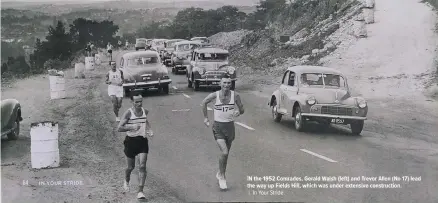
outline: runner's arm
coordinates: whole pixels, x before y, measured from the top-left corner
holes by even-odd
[[[131,114],[129,110],[127,110],[123,115],[121,121],[119,122],[118,129],[117,127],[118,132],[123,132],[137,130],[133,128],[135,127],[129,126],[125,126],[128,122],[130,118]]]
[[[146,129],[149,129],[150,131],[151,127],[151,126],[149,122],[149,119],[146,119]],[[146,109],[145,108],[145,113],[147,117],[149,111]]]
[[[121,72],[121,85],[123,85],[124,81],[123,71],[119,71]]]
[[[241,100],[240,95],[235,92],[235,99],[236,105],[237,105],[239,109],[239,113],[242,114],[244,113],[244,108]]]
[[[207,104],[214,100],[215,98],[216,100],[216,93],[212,93],[210,94],[203,100],[201,105],[202,107],[203,113],[205,118],[208,118],[207,109]]]

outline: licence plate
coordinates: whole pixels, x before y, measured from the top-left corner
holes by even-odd
[[[332,119],[332,121],[330,122],[338,124],[343,124],[344,123],[344,119]]]
[[[152,78],[148,77],[143,77],[143,80],[150,80]]]
[[[218,82],[212,82],[213,85],[218,85],[220,83]]]

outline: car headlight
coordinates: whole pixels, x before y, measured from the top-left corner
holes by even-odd
[[[363,99],[359,99],[358,98],[357,103],[360,109],[361,108],[365,108],[367,106],[367,102]]]
[[[307,103],[310,105],[312,105],[316,104],[316,100],[315,97],[312,96],[307,99]]]
[[[228,66],[227,72],[232,75],[233,73],[234,75],[235,69],[235,68],[231,66],[229,68]]]
[[[200,75],[206,74],[204,73],[207,71],[203,68],[198,68],[198,71]]]

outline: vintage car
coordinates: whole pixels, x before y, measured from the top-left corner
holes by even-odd
[[[135,50],[137,51],[141,49],[146,49],[147,45],[147,39],[143,38],[137,38],[136,41],[135,46]]]
[[[178,71],[182,70],[186,71],[188,66],[190,65],[190,61],[191,53],[194,49],[198,48],[201,46],[201,42],[187,41],[179,41],[181,42],[176,42],[175,45],[174,51],[172,55],[172,60],[171,64],[172,68],[172,72],[176,74]]]
[[[205,43],[210,43],[210,42],[207,37],[194,37],[189,40],[191,41],[198,41],[204,44]]]
[[[161,51],[162,60],[163,62],[166,66],[170,66],[171,62],[171,56],[174,50],[175,44],[175,43],[181,41],[185,41],[182,39],[172,39],[164,42],[164,44],[165,48]]]
[[[334,69],[320,66],[294,66],[287,69],[284,74],[281,85],[278,90],[274,91],[268,103],[271,108],[273,119],[279,123],[283,115],[292,116],[296,130],[303,131],[305,124],[309,121],[316,121],[326,127],[332,123],[337,124],[350,125],[353,134],[359,135],[363,129],[364,122],[367,118],[368,107],[365,99],[361,97],[352,97],[348,86],[347,79],[342,73]]]
[[[199,86],[219,86],[222,75],[229,74],[232,80],[231,90],[235,90],[235,82],[237,79],[237,75],[235,67],[230,66],[228,61],[229,53],[226,49],[206,47],[207,48],[199,48],[194,50],[191,59],[189,69],[188,67],[186,75],[188,82],[188,87],[194,87],[195,91],[199,90]]]
[[[123,86],[125,95],[128,96],[130,91],[139,89],[146,90],[152,88],[157,88],[167,94],[169,93],[169,86],[172,81],[169,77],[167,69],[162,63],[158,53],[155,51],[145,50],[147,51],[142,51],[125,53],[120,59],[119,65],[119,69],[123,72],[124,80],[125,80]]]
[[[6,99],[1,101],[1,138],[6,137],[10,140],[14,140],[18,138],[20,131],[20,122],[23,120],[22,115],[21,106],[19,102],[15,99]]]
[[[151,43],[151,47],[158,52],[159,52],[161,58],[162,49],[163,51],[165,47],[164,43],[168,40],[166,39],[153,39]]]

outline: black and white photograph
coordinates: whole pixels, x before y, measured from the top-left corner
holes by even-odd
[[[331,203],[438,203],[438,0],[2,0],[1,8],[1,203],[116,203],[253,202]]]

